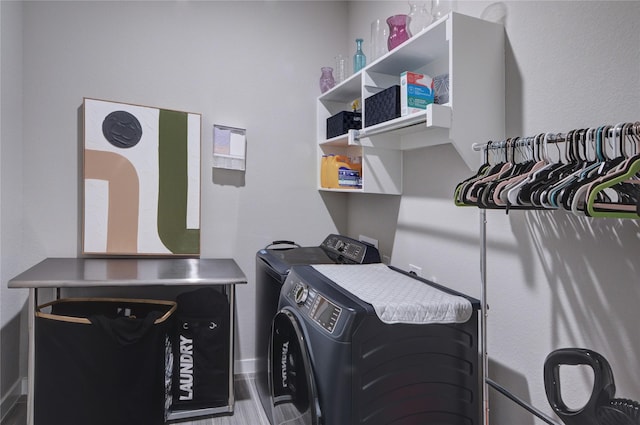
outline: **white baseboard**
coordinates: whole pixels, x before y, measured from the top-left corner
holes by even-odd
[[[16,381],[12,387],[5,394],[0,401],[0,423],[14,406],[21,397],[27,394],[27,378],[25,377],[20,380]]]

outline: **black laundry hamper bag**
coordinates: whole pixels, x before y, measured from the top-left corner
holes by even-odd
[[[169,335],[176,303],[171,301],[106,298],[67,298],[36,307],[35,328],[35,388],[34,425],[164,425],[171,399],[172,350]]]
[[[197,409],[224,406],[229,403],[230,355],[230,341],[229,304],[226,295],[210,287],[206,287],[178,295],[176,316],[173,340],[174,359],[173,376],[173,410]]]

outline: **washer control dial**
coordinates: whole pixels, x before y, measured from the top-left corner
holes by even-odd
[[[300,305],[304,304],[307,299],[309,295],[309,290],[307,286],[308,285],[306,285],[300,283],[295,287],[294,292],[294,299],[296,303]]]

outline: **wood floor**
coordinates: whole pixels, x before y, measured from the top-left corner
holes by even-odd
[[[254,379],[247,376],[237,376],[235,383],[235,401],[234,414],[229,416],[212,417],[189,421],[170,422],[168,425],[270,425],[258,400],[257,392]],[[1,425],[26,425],[26,400],[20,400],[12,411],[2,422]]]

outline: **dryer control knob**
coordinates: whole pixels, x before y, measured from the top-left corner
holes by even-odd
[[[307,286],[305,285],[299,284],[295,289],[294,295],[294,299],[297,304],[304,304],[304,303],[307,299],[309,294],[309,290]]]

